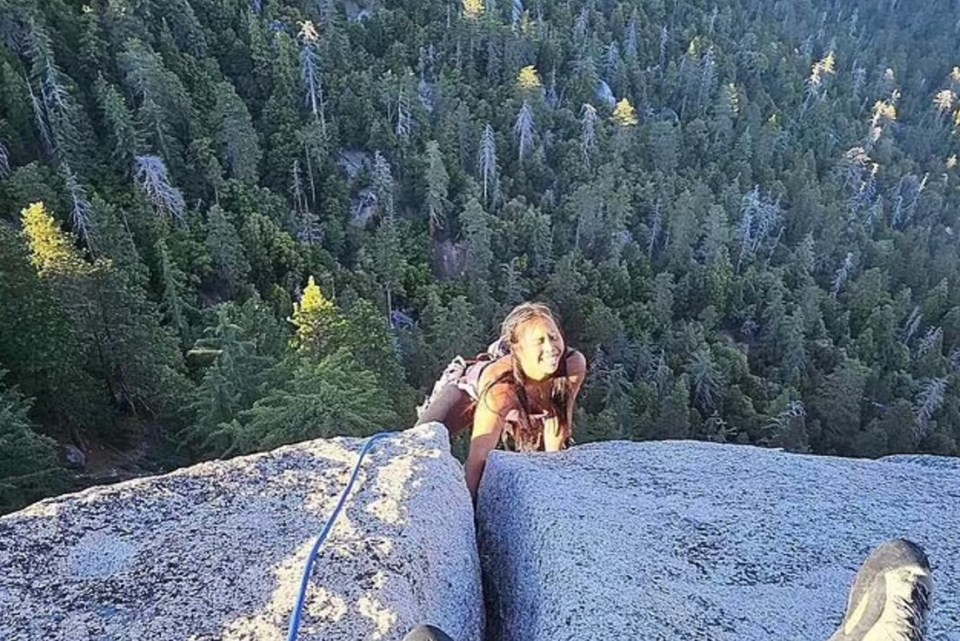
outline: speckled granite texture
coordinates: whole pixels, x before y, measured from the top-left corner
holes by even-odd
[[[162,476],[142,479],[48,500],[0,519],[0,641],[47,641],[284,640],[306,557],[347,482],[363,443],[359,438],[306,442],[259,455],[199,465]],[[460,465],[449,455],[446,429],[433,423],[377,443],[364,462],[350,501],[317,559],[299,639],[333,641],[398,640],[417,623],[433,623],[449,631],[460,641],[480,641],[483,615],[472,508]]]
[[[853,575],[874,546],[890,538],[906,537],[923,545],[934,569],[935,593],[927,641],[960,641],[960,468],[944,458],[920,457],[873,461],[795,455],[752,447],[688,442],[613,443],[583,445],[561,453],[526,455],[496,452],[488,462],[481,487],[479,511],[481,552],[489,610],[500,615],[491,619],[491,641],[619,641],[623,639],[680,641],[825,641],[841,621]]]

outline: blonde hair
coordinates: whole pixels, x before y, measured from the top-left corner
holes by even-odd
[[[525,302],[516,306],[505,318],[501,325],[500,335],[508,344],[513,345],[519,340],[518,331],[519,326],[528,321],[537,318],[549,319],[559,328],[561,323],[550,307],[543,303],[537,302]]]

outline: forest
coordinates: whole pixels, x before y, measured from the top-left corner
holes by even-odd
[[[960,454],[960,166],[960,24],[957,2],[883,0],[0,0],[0,513],[83,486],[335,435],[363,436],[413,425],[417,406],[452,356],[477,354],[492,340],[506,311],[522,300],[546,301],[559,313],[568,342],[587,355],[589,375],[576,413],[574,439],[691,439],[753,444],[815,454],[874,457],[897,453]]]

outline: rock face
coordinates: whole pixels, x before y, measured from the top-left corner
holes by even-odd
[[[263,454],[197,465],[162,476],[142,479],[47,500],[0,519],[0,637],[3,641],[38,640],[284,640],[308,553],[346,485],[363,443],[359,438],[301,443]],[[471,505],[459,464],[449,454],[446,429],[433,423],[378,442],[365,459],[352,494],[317,559],[304,609],[299,640],[399,640],[414,625],[430,622],[446,630],[459,641],[480,641],[483,624],[480,576]]]
[[[562,453],[526,455],[496,452],[487,463],[480,491],[479,513],[481,554],[492,639],[499,641],[538,641],[647,639],[669,641],[825,641],[833,632],[845,611],[848,590],[859,566],[875,546],[888,539],[904,536],[924,546],[933,567],[934,599],[926,641],[960,641],[960,466],[932,456],[873,461],[795,455],[752,447],[686,442],[627,443],[610,442],[577,447]]]

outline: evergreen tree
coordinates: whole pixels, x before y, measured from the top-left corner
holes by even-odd
[[[190,409],[197,414],[192,425],[181,434],[181,438],[195,449],[213,456],[219,456],[231,447],[232,442],[221,429],[221,424],[233,422],[242,411],[249,409],[268,392],[278,374],[272,370],[277,361],[258,344],[257,338],[234,320],[238,315],[263,314],[261,306],[239,309],[229,303],[218,307],[216,324],[207,327],[201,339],[197,340],[190,353],[196,357],[213,358],[213,362],[205,370],[201,381],[194,393],[194,401]]]
[[[658,415],[651,428],[650,437],[658,439],[681,439],[688,438],[690,433],[689,398],[687,375],[682,375],[679,379],[671,383],[661,395]]]
[[[186,211],[186,205],[181,191],[172,185],[168,176],[167,168],[163,160],[155,156],[136,156],[135,161],[135,178],[138,186],[146,198],[159,212],[168,216],[176,222],[183,222]]]
[[[493,254],[491,248],[491,229],[489,221],[489,216],[475,198],[471,198],[461,214],[460,219],[465,247],[464,276],[471,281],[484,281],[488,278],[493,259]]]
[[[92,263],[85,262],[73,246],[70,237],[59,229],[51,217],[38,202],[22,212],[23,233],[31,254],[31,260],[42,281],[48,282],[55,293],[59,304],[77,330],[78,336],[94,366],[92,370],[105,384],[117,406],[134,412],[173,417],[177,415],[189,386],[182,372],[182,360],[174,335],[161,325],[158,310],[147,298],[143,290],[105,259],[99,259]],[[126,438],[122,435],[107,434],[113,438]]]
[[[479,148],[478,166],[483,190],[483,199],[486,204],[496,200],[498,175],[495,138],[492,126],[488,123],[484,129]]]
[[[271,93],[264,106],[260,118],[260,127],[264,141],[264,156],[263,171],[265,184],[281,194],[288,183],[289,169],[299,153],[297,130],[298,116],[297,106],[298,102],[295,97],[295,66],[292,41],[284,31],[278,31],[273,34],[271,76]]]
[[[311,275],[299,303],[294,304],[294,312],[291,320],[295,328],[292,346],[299,353],[317,358],[327,355],[343,340],[344,322],[332,301],[327,299]]]
[[[861,405],[863,401],[865,378],[862,365],[856,361],[849,359],[842,362],[834,372],[830,374],[810,400],[809,409],[812,422],[811,429],[811,440],[818,451],[843,455],[852,453],[853,440],[861,430]]]
[[[112,85],[105,80],[100,74],[95,85],[97,102],[107,129],[110,148],[111,158],[117,170],[123,175],[129,175],[133,170],[135,160],[144,146],[144,138],[137,126],[136,122],[121,93]]]
[[[222,151],[223,165],[228,169],[230,176],[253,184],[257,182],[258,175],[257,168],[261,158],[261,153],[257,140],[257,135],[247,108],[230,83],[220,82],[215,89],[217,100],[213,115],[219,130],[218,139]]]
[[[186,90],[180,78],[166,67],[162,58],[150,45],[134,37],[127,41],[117,59],[126,87],[138,101],[137,114],[140,130],[150,148],[156,151],[169,163],[178,164],[182,152],[178,135],[187,128],[192,117],[192,107]]]
[[[8,513],[41,498],[64,490],[68,487],[66,473],[58,461],[55,441],[35,432],[28,416],[30,401],[22,397],[16,388],[7,387],[4,382],[7,371],[0,369],[0,448],[0,514]]]
[[[379,388],[376,375],[359,367],[351,352],[341,349],[317,362],[309,361],[298,367],[290,381],[272,391],[234,421],[222,425],[215,437],[231,443],[220,456],[228,456],[273,448],[295,442],[316,438],[329,438],[335,435],[366,436],[391,427],[396,418],[389,405],[390,400]]]
[[[218,205],[213,205],[207,213],[206,230],[206,245],[212,260],[214,271],[214,281],[225,297],[234,297],[240,294],[250,271],[250,265],[244,253],[244,249],[236,228],[228,216],[227,212]]]
[[[174,329],[180,338],[181,346],[188,345],[191,332],[187,314],[196,310],[187,300],[187,287],[186,276],[174,261],[163,238],[159,238],[154,248],[158,257],[159,267],[159,275],[162,285],[162,292],[160,308],[168,325]]]
[[[427,164],[425,179],[427,184],[426,203],[429,227],[431,236],[435,236],[437,232],[445,227],[445,213],[449,205],[448,196],[449,177],[444,165],[443,158],[439,148],[439,144],[435,141],[429,141],[426,148]]]
[[[34,399],[33,412],[52,430],[69,432],[79,426],[88,428],[110,420],[106,396],[89,372],[85,352],[74,327],[58,303],[55,291],[51,284],[38,277],[23,243],[10,231],[0,226],[0,300],[0,360],[9,370],[9,380],[15,380],[23,393]]]
[[[535,133],[535,125],[533,117],[533,112],[528,101],[525,100],[517,117],[514,129],[518,139],[518,158],[521,162],[524,157],[532,152],[533,140]]]
[[[424,310],[425,331],[430,351],[436,356],[432,374],[436,375],[457,355],[476,353],[482,349],[483,335],[481,326],[474,313],[468,300],[461,295],[444,304],[435,292],[431,292]]]

